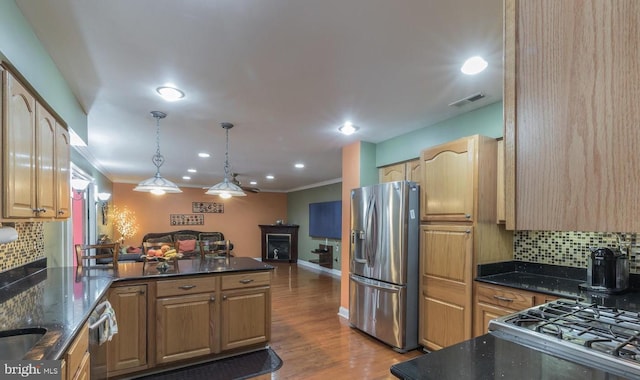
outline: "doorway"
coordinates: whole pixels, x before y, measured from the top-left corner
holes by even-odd
[[[97,241],[96,206],[97,208],[96,195],[97,188],[94,183],[94,179],[81,169],[72,163],[71,168],[71,183],[72,193],[71,222],[72,226],[70,230],[71,235],[69,240],[71,243],[70,251],[72,254],[69,264],[77,265],[74,250],[75,244],[89,244]]]

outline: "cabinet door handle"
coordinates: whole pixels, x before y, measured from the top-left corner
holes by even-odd
[[[62,215],[66,212],[60,210],[59,212],[58,210],[58,215]]]
[[[466,234],[470,234],[471,232],[471,230],[466,230],[465,232]]]
[[[192,289],[196,287],[196,285],[185,285],[178,287],[183,290],[188,290]]]
[[[223,297],[223,300],[227,300],[227,296],[225,294]]]
[[[471,215],[469,214],[465,214],[465,218],[468,219],[472,218],[471,217]]]
[[[140,295],[144,295],[145,293],[145,291],[144,290],[140,290],[139,293]]]
[[[513,299],[496,295],[493,295],[493,299],[494,298],[500,301],[511,302],[512,302],[515,300]]]
[[[238,281],[243,284],[247,284],[252,282],[255,280],[251,279],[243,279]]]
[[[210,299],[211,302],[215,302],[215,296],[212,296]]]

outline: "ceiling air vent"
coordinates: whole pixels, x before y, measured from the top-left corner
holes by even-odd
[[[461,107],[469,103],[474,102],[483,98],[486,96],[484,93],[479,92],[468,96],[453,102],[449,104],[449,106],[460,107]]]

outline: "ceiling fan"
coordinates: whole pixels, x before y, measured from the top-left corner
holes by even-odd
[[[231,182],[236,185],[240,187],[241,187],[242,190],[254,193],[256,193],[260,192],[260,189],[256,187],[243,186],[241,182],[237,179],[238,173],[231,173],[232,179],[231,177]]]

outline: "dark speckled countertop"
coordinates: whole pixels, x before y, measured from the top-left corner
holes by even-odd
[[[615,380],[623,378],[595,368],[565,360],[525,346],[488,334],[391,366],[391,373],[400,379],[424,380],[439,379],[567,379]],[[615,295],[581,290],[578,285],[586,281],[586,269],[514,261],[506,262],[478,266],[478,275],[476,281],[589,302],[622,309],[640,312],[640,275],[631,275],[630,281],[632,289],[622,294]]]
[[[110,269],[92,269],[84,272],[73,267],[46,268],[46,259],[0,274],[0,332],[10,330],[29,328],[46,328],[46,334],[23,359],[42,360],[55,360],[60,358],[78,331],[89,318],[93,310],[102,299],[113,282],[141,279],[153,279],[180,276],[264,270],[272,270],[272,266],[247,257],[232,257],[229,263],[209,259],[179,260],[178,270],[172,269],[165,272],[159,272],[153,263],[145,265],[139,262],[120,263],[117,273]]]

